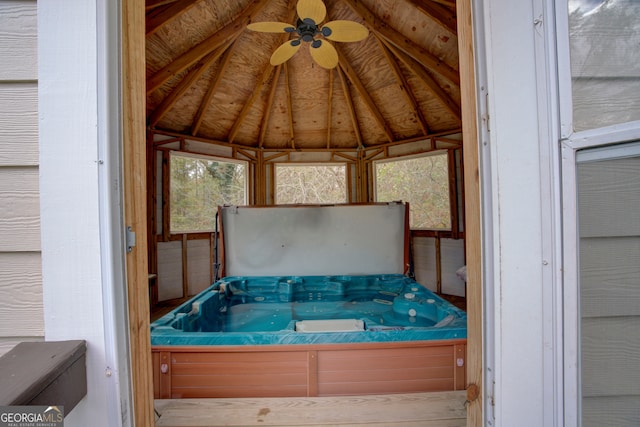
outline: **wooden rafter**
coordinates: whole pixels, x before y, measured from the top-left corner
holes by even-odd
[[[354,11],[361,16],[371,31],[379,37],[387,41],[420,63],[436,72],[458,87],[460,83],[460,79],[458,71],[454,69],[432,54],[425,49],[392,28],[379,18],[364,5],[361,0],[343,0]]]
[[[198,132],[204,118],[204,116],[217,89],[222,77],[235,50],[237,44],[233,43],[223,54],[216,75],[210,84],[194,118],[191,128],[191,134],[195,136]]]
[[[266,136],[267,128],[269,122],[274,101],[277,89],[277,84],[279,79],[282,72],[282,64],[280,64],[276,67],[274,75],[273,82],[271,87],[265,108],[265,113],[261,121],[260,125],[260,129],[258,145],[259,149],[263,147]]]
[[[359,94],[363,99],[365,103],[370,110],[378,124],[381,128],[389,141],[393,141],[394,139],[393,133],[376,104],[363,84],[351,66],[349,62],[342,53],[341,49],[336,46],[339,56],[339,65],[341,69],[356,89]]]
[[[331,142],[332,120],[332,112],[333,94],[333,90],[334,74],[333,70],[329,70],[328,96],[327,103],[327,123],[326,142],[326,146],[328,150],[331,146]]]
[[[437,97],[456,118],[460,123],[461,119],[461,108],[442,88],[434,78],[430,75],[428,73],[422,65],[415,61],[415,59],[411,57],[386,40],[382,40],[385,44],[396,57],[400,60],[426,84],[431,92]]]
[[[455,34],[457,34],[457,23],[455,11],[452,10],[440,4],[436,3],[432,0],[409,0],[414,6],[437,22],[445,28]]]
[[[270,118],[277,89],[278,81],[282,72],[282,64],[279,64],[276,68],[274,74],[273,83],[269,92],[269,93],[265,108],[265,113],[260,123],[260,130],[258,142],[258,147],[261,148],[263,147],[266,136],[267,128]]]
[[[263,71],[263,78],[257,82],[248,101],[244,103],[243,111],[234,124],[229,135],[231,143],[235,137],[237,130],[248,112],[249,107],[255,102],[257,95],[261,93],[264,87],[271,81],[271,88],[268,99],[260,129],[258,146],[262,147],[266,133],[266,125],[270,116],[271,107],[275,96],[275,90],[277,86],[278,79],[281,72],[281,64],[276,67],[274,73],[274,65],[268,64]],[[290,22],[294,20],[296,12],[295,4],[295,0],[289,0],[287,7],[288,13],[284,22]],[[278,40],[278,45],[282,44],[289,38],[289,34],[285,33],[280,36]],[[293,130],[291,129],[291,140],[293,145]],[[291,128],[293,127],[293,122],[291,119]]]
[[[146,19],[146,37],[154,33],[163,25],[169,22],[179,16],[200,0],[179,0],[165,8],[161,9],[157,9],[149,13]]]
[[[221,54],[219,51],[214,51],[205,57],[194,67],[189,71],[181,81],[161,103],[157,107],[150,115],[148,121],[151,127],[155,126],[161,119],[175,104],[180,98],[202,75]]]
[[[339,67],[336,69],[340,78],[348,110],[356,138],[358,148],[363,148],[363,143],[362,136],[356,114],[355,109],[353,105],[350,92],[347,84],[347,80],[342,69]]]
[[[435,138],[436,145],[435,149],[450,148],[459,148],[460,140],[455,143],[447,141],[446,136],[462,132],[462,128],[456,128],[437,133],[430,134],[428,138]],[[425,140],[425,136],[422,135],[414,137],[376,144],[370,144],[366,147],[362,146],[358,147],[365,150],[391,147]],[[225,141],[210,138],[195,136],[188,136],[189,140],[215,144],[223,147],[234,148],[252,149],[254,147],[240,146],[235,143],[229,143]],[[327,148],[310,148],[298,147],[294,149],[287,147],[280,147],[278,148],[262,148],[265,153],[274,151],[285,152],[289,152],[293,151],[298,152],[321,153],[327,152]],[[157,129],[152,132],[160,135],[173,136],[177,138],[185,138],[184,134],[168,130],[159,130]],[[359,148],[331,148],[329,152],[341,151],[356,150]],[[421,152],[433,151],[432,147]],[[172,150],[168,148],[156,148],[160,150]],[[338,68],[339,76],[340,72]]]
[[[376,37],[376,39],[391,69],[394,73],[400,87],[411,107],[412,112],[415,115],[424,135],[429,135],[429,129],[425,118],[412,91],[411,90],[405,77],[390,51],[380,39]]]
[[[238,148],[236,148],[236,152],[244,156],[249,159],[254,160],[252,161],[257,161],[257,158],[255,154],[252,154],[245,150]]]
[[[145,5],[145,10],[149,10],[162,6],[176,2],[177,0],[146,0]]]
[[[294,129],[293,110],[293,106],[291,92],[289,77],[289,69],[286,62],[284,64],[285,88],[286,96],[288,108],[287,108],[289,120],[290,143],[292,149],[295,149]]]
[[[187,68],[211,52],[222,46],[227,46],[243,32],[256,14],[270,1],[268,0],[253,0],[237,17],[227,25],[217,31],[208,38],[190,49],[157,72],[147,80],[147,94],[154,91],[169,79]]]
[[[357,161],[357,157],[352,155],[347,154],[343,152],[337,151],[332,151],[332,158],[335,157],[340,157],[349,161],[353,162]]]
[[[437,3],[452,9],[456,9],[456,1],[454,0],[430,0],[433,1],[435,3]]]
[[[233,125],[228,135],[228,141],[232,144],[241,126],[248,114],[256,99],[265,87],[272,83],[273,79],[274,66],[269,64],[264,70],[261,78],[252,92],[249,98],[244,102],[243,107],[237,119]]]

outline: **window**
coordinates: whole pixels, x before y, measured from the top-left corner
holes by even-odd
[[[410,204],[410,228],[415,229],[451,229],[451,219],[449,189],[448,156],[446,152],[440,152],[418,157],[380,161],[374,162],[375,186],[375,199],[379,202],[385,202],[401,200]]]
[[[276,194],[276,204],[324,204],[347,203],[346,170],[345,165],[287,165],[279,164],[275,166]]]
[[[559,63],[570,53],[570,62],[560,69],[562,123],[573,123],[564,133],[562,157],[564,221],[563,228],[565,247],[563,254],[563,310],[564,404],[566,425],[599,426],[638,426],[640,421],[640,397],[637,348],[640,343],[640,313],[638,302],[640,298],[640,222],[636,213],[640,195],[640,59],[628,52],[640,42],[640,28],[637,17],[640,12],[640,3],[636,1],[569,0],[562,10],[568,16],[560,15],[559,27],[568,29],[567,46],[559,44]]]
[[[219,205],[228,204],[242,205],[246,204],[247,184],[247,166],[244,162],[219,159],[201,156],[171,153],[170,160],[170,232],[175,233],[206,231],[211,231],[215,229],[215,214]]]
[[[627,122],[640,119],[640,55],[637,55],[640,41],[640,24],[639,26],[640,3],[636,1],[569,0],[569,25],[574,129],[578,131]]]

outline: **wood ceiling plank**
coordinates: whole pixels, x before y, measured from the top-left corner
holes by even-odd
[[[274,79],[272,78],[275,67],[269,64],[263,71],[262,77],[254,88],[248,100],[245,101],[239,116],[230,130],[227,140],[231,143],[233,142],[243,122],[258,96],[262,92],[263,88],[271,84]]]
[[[258,142],[258,147],[263,148],[267,130],[268,125],[271,115],[274,100],[278,86],[277,82],[279,79],[283,68],[281,63],[276,67],[274,75],[273,82],[271,87],[265,108],[265,114],[260,124],[260,130]]]
[[[193,86],[202,75],[213,63],[220,56],[221,52],[219,51],[214,51],[205,57],[193,68],[189,71],[181,81],[161,103],[157,107],[149,116],[148,122],[151,127],[155,126],[162,118],[175,104],[186,91]]]
[[[440,4],[436,3],[432,0],[409,0],[414,6],[437,22],[445,28],[455,34],[457,34],[457,21],[455,12]]]
[[[209,105],[219,85],[234,51],[235,51],[237,44],[234,43],[225,51],[223,55],[215,77],[210,84],[204,97],[200,105],[192,123],[191,130],[191,135],[197,135],[199,129]]]
[[[361,0],[342,0],[355,12],[359,14],[372,32],[392,44],[405,53],[413,58],[420,63],[429,68],[457,86],[461,83],[458,71],[442,61],[438,58],[388,25],[367,8]]]
[[[190,8],[192,5],[201,0],[179,0],[167,7],[162,9],[163,10],[158,9],[151,12],[149,14],[146,18],[146,37],[154,33],[163,25],[169,22],[177,17]]]
[[[388,63],[395,75],[399,85],[408,101],[415,116],[416,117],[424,135],[428,135],[429,133],[427,122],[419,107],[419,105],[405,77],[392,54],[383,42],[376,37],[382,51],[383,52]]]
[[[341,67],[337,67],[336,69],[340,78],[344,94],[345,99],[348,107],[348,111],[351,119],[358,146],[358,148],[363,148],[363,143],[362,136],[357,118],[357,117],[348,86],[346,77]]]
[[[331,147],[332,117],[333,90],[334,70],[329,70],[329,81],[328,94],[327,105],[328,109],[327,114],[327,122],[326,143],[326,148],[328,149]]]
[[[175,2],[179,0],[146,0],[145,5],[145,9],[148,10],[152,9],[169,4],[170,4]]]
[[[427,72],[424,67],[423,67],[410,56],[387,41],[383,40],[385,44],[394,55],[400,60],[426,84],[429,89],[445,106],[456,118],[457,122],[461,122],[461,108],[442,88]]]
[[[260,12],[265,5],[269,3],[269,0],[253,0],[239,15],[228,24],[214,33],[209,37],[175,59],[170,63],[158,71],[147,80],[147,94],[154,91],[169,79],[195,63],[203,57],[222,46],[227,46],[235,40],[246,28],[256,14]]]
[[[456,1],[454,0],[429,0],[432,1],[435,3],[437,3],[452,9],[456,9]]]
[[[288,110],[289,126],[290,140],[291,148],[295,149],[294,129],[293,108],[290,85],[289,70],[287,63],[285,63],[284,66],[285,86],[286,96],[288,107],[287,112]]]
[[[381,128],[390,142],[394,140],[393,132],[382,115],[376,104],[363,84],[355,71],[348,61],[342,53],[339,47],[336,46],[339,56],[339,66],[349,80],[354,86],[361,97],[374,116],[378,124]]]
[[[262,73],[262,77],[256,84],[248,100],[244,102],[243,107],[239,116],[230,130],[228,137],[228,142],[233,143],[242,124],[248,115],[249,111],[264,88],[270,85],[271,88],[269,97],[271,101],[267,103],[273,102],[273,90],[277,85],[277,78],[280,73],[280,66],[275,67],[269,63],[265,67]],[[289,0],[288,5],[289,13],[285,19],[286,23],[294,20],[296,11],[294,7],[295,0]],[[279,38],[278,46],[284,43],[291,36],[287,33],[283,33]],[[293,145],[293,120],[291,120],[291,142]],[[264,137],[261,129],[259,138],[263,141]],[[264,116],[261,122],[261,126],[264,126]]]

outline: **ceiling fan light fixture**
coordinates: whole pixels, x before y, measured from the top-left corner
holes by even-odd
[[[247,28],[254,31],[265,32],[276,32],[297,33],[300,38],[285,42],[273,53],[270,61],[272,65],[280,64],[291,58],[296,52],[302,40],[311,44],[311,51],[313,59],[322,67],[330,69],[338,65],[338,54],[335,48],[328,42],[324,43],[321,39],[315,37],[319,35],[329,40],[341,42],[353,42],[360,41],[367,37],[369,33],[366,27],[354,21],[340,20],[327,22],[321,29],[317,23],[321,23],[326,18],[326,7],[322,0],[299,0],[297,6],[298,19],[296,27],[283,23],[270,22],[249,24]]]

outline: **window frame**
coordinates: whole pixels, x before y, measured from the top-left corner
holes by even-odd
[[[562,292],[562,304],[559,308],[561,323],[560,333],[563,338],[562,354],[559,378],[563,381],[562,405],[563,409],[562,420],[563,424],[568,427],[581,426],[581,411],[580,317],[579,252],[579,243],[577,201],[577,161],[578,151],[586,149],[603,148],[618,144],[640,140],[640,120],[598,128],[573,132],[573,103],[570,53],[568,1],[555,3],[556,45],[555,58],[557,65],[557,103],[558,107],[561,160],[562,228],[563,255]]]
[[[454,237],[457,236],[459,227],[458,212],[460,209],[458,205],[458,183],[462,183],[462,177],[458,176],[455,157],[452,153],[456,150],[446,149],[440,149],[416,154],[405,155],[394,157],[389,157],[372,161],[372,197],[374,201],[378,202],[377,185],[377,165],[379,164],[403,161],[440,155],[446,156],[447,164],[447,174],[449,178],[447,181],[447,189],[449,201],[449,228],[415,228],[410,225],[411,231],[419,233],[441,233],[450,234]],[[411,202],[407,200],[411,209]]]
[[[166,194],[168,202],[167,204],[168,208],[164,214],[168,216],[166,223],[169,229],[167,234],[174,235],[196,233],[206,233],[215,231],[215,226],[211,229],[203,229],[176,231],[173,230],[171,225],[172,199],[172,194],[171,183],[173,172],[173,157],[179,157],[205,160],[214,162],[240,164],[244,166],[244,200],[242,204],[247,204],[249,197],[249,162],[244,160],[234,159],[211,155],[174,150],[169,150],[169,187]]]

